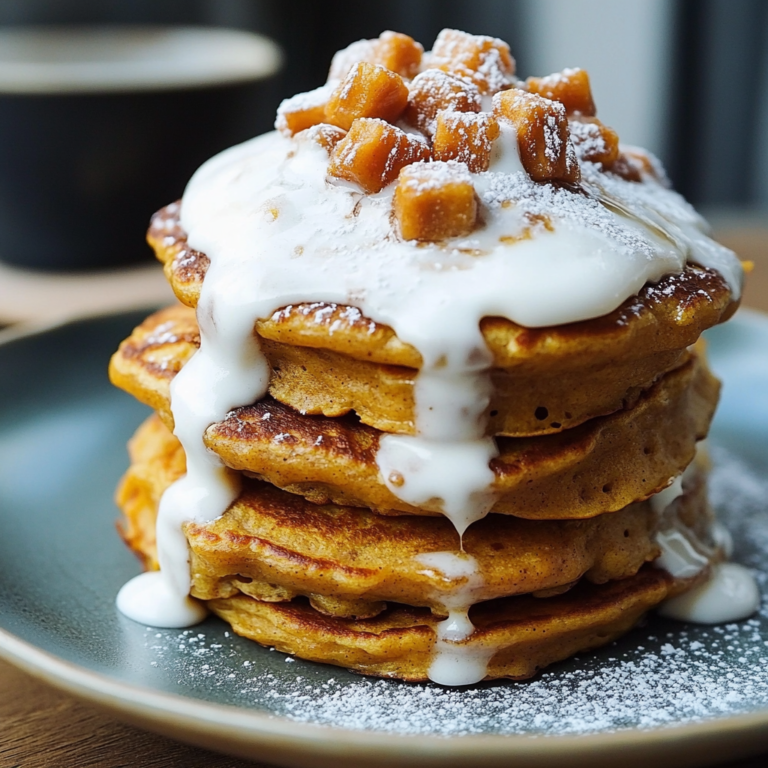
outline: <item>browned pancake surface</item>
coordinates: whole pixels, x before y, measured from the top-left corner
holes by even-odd
[[[615,510],[655,493],[690,463],[695,451],[695,443],[705,437],[718,399],[719,385],[698,355],[683,366],[662,378],[631,408],[589,422],[557,434],[526,438],[497,438],[500,455],[490,463],[495,475],[493,490],[498,496],[493,512],[535,519],[585,518]],[[204,443],[228,465],[318,503],[330,502],[373,508],[383,513],[440,514],[438,501],[416,508],[391,493],[377,469],[376,456],[382,434],[351,416],[338,418],[304,416],[270,398],[254,405],[234,410],[224,421],[208,428]]]

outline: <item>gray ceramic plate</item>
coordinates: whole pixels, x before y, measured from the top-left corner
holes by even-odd
[[[152,630],[119,616],[113,602],[118,588],[139,569],[114,532],[113,488],[126,465],[125,442],[147,411],[109,385],[105,373],[107,357],[141,317],[129,314],[86,320],[6,340],[0,347],[0,653],[17,665],[58,686],[104,706],[128,721],[198,744],[257,759],[295,766],[464,765],[481,766],[616,765],[703,765],[768,748],[768,611],[737,625],[705,629],[653,619],[615,645],[549,669],[533,682],[485,684],[462,690],[365,679],[338,669],[295,660],[233,636],[214,618],[188,631]],[[755,568],[765,588],[768,556],[768,317],[742,311],[736,320],[710,334],[711,358],[727,387],[711,441],[716,464],[712,497],[737,537],[736,558]]]

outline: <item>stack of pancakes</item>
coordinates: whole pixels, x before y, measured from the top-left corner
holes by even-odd
[[[492,358],[486,436],[494,438],[499,454],[491,460],[490,513],[461,532],[446,516],[440,497],[413,504],[398,489],[405,479],[396,472],[384,477],[377,456],[384,435],[416,435],[416,382],[423,364],[419,351],[356,307],[322,302],[288,304],[255,322],[254,333],[271,370],[267,396],[236,409],[206,428],[203,439],[208,452],[242,477],[242,492],[220,517],[209,522],[186,522],[192,595],[246,637],[306,659],[331,663],[373,675],[440,682],[465,682],[503,677],[523,680],[550,663],[609,642],[631,629],[648,610],[706,580],[722,553],[715,541],[706,494],[706,464],[695,448],[707,434],[720,387],[707,368],[699,338],[704,330],[731,317],[739,302],[725,278],[713,269],[690,262],[683,270],[648,284],[604,317],[532,329],[501,317],[484,317],[479,328]],[[122,343],[110,366],[111,381],[156,411],[129,443],[131,465],[118,491],[122,536],[149,570],[158,568],[155,526],[161,495],[186,472],[185,453],[175,436],[170,383],[201,345],[195,311],[211,259],[188,244],[177,202],[154,215],[148,237],[181,304],[153,314]],[[699,558],[697,568],[673,567],[687,557]],[[445,671],[447,664],[463,668],[458,678]]]
[[[501,452],[492,463],[498,500],[489,515],[460,536],[436,505],[416,508],[391,494],[374,459],[383,432],[407,434],[412,428],[413,387],[419,357],[390,330],[345,307],[315,303],[286,307],[255,326],[273,371],[268,398],[237,410],[205,432],[206,447],[247,478],[242,495],[222,517],[206,525],[187,523],[192,579],[191,593],[243,635],[307,659],[333,663],[372,674],[424,680],[434,660],[435,625],[446,616],[451,593],[470,579],[451,579],[419,556],[461,549],[477,561],[479,577],[471,588],[474,653],[492,652],[486,677],[526,678],[550,663],[609,642],[630,629],[651,607],[705,579],[707,571],[683,580],[652,564],[661,554],[656,532],[682,528],[705,556],[716,558],[702,465],[686,473],[683,495],[665,508],[651,499],[691,464],[713,416],[719,388],[695,342],[703,330],[729,317],[737,307],[725,282],[716,272],[693,266],[648,287],[606,317],[535,331],[495,317],[484,321],[483,333],[495,356],[495,390],[489,423]],[[177,218],[178,206],[172,204],[155,215],[148,235],[179,299],[186,304],[152,314],[120,347],[110,366],[111,381],[157,411],[138,431],[130,444],[131,466],[118,491],[123,537],[148,568],[157,568],[154,523],[162,492],[185,472],[184,454],[172,432],[169,384],[200,344],[194,308],[206,269],[207,257],[188,248]]]

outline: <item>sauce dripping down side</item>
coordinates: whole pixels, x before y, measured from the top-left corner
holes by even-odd
[[[760,604],[760,594],[755,577],[750,570],[736,563],[722,562],[712,565],[708,580],[684,593],[665,601],[656,611],[662,616],[680,621],[702,624],[715,624],[732,622],[746,618],[755,612]],[[663,552],[653,565],[668,571],[673,577],[684,579],[694,577],[708,567],[715,552],[695,539],[693,533],[681,526],[660,530],[656,539]],[[651,502],[659,515],[672,506],[684,491],[684,485],[694,464],[666,488],[651,498]],[[726,528],[719,523],[713,523],[710,534],[715,546],[727,559],[732,553],[732,540]]]
[[[474,556],[446,551],[427,553],[415,557],[418,562],[442,577],[443,584],[438,596],[448,614],[448,618],[438,623],[432,662],[428,671],[429,678],[436,683],[449,686],[469,685],[481,681],[487,675],[487,665],[497,648],[477,643],[467,642],[473,634],[475,629],[468,616],[469,609],[476,602],[475,595],[483,586],[483,580]]]

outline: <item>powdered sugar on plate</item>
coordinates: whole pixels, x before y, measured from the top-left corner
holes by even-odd
[[[531,682],[494,682],[461,689],[362,678],[337,668],[305,662],[236,637],[217,620],[185,631],[146,629],[143,661],[205,697],[208,690],[220,701],[223,693],[229,703],[305,723],[406,734],[453,736],[484,733],[515,734],[587,734],[632,728],[651,729],[768,708],[768,606],[764,603],[758,615],[742,623],[716,627],[696,627],[651,617],[647,625],[605,648],[549,668]],[[735,560],[754,568],[764,594],[768,593],[768,480],[734,455],[717,446],[711,450],[716,464],[711,479],[711,497],[722,521],[731,529],[736,543]]]

